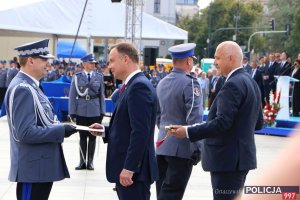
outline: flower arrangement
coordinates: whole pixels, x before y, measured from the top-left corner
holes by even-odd
[[[280,109],[281,109],[280,104],[281,91],[279,91],[278,96],[276,91],[271,91],[270,94],[270,102],[269,104],[266,100],[265,103],[266,103],[264,109],[263,108],[264,120],[264,124],[268,126],[272,126],[275,122],[277,115]]]

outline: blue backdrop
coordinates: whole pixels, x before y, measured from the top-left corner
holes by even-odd
[[[70,58],[70,56],[72,49],[73,43],[72,41],[68,41],[60,40],[57,44],[57,57],[60,58]],[[80,58],[86,55],[87,53],[85,49],[78,43],[76,41],[74,48],[71,59],[72,58]]]

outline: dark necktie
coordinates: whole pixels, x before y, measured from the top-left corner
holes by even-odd
[[[89,83],[91,79],[90,74],[90,73],[87,74],[88,78]]]
[[[126,86],[126,84],[123,84],[120,90],[119,91],[119,95],[121,95],[124,90]]]

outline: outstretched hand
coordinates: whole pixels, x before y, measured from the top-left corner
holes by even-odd
[[[104,126],[98,123],[95,123],[91,125],[90,124],[89,128],[96,129],[101,129],[99,130],[104,129]],[[95,136],[101,136],[102,134],[102,132],[92,131],[90,131],[91,134]]]
[[[171,129],[168,130],[168,134],[169,133],[177,138],[180,138],[181,139],[186,137],[186,131],[184,127],[180,125],[173,125],[172,124]]]

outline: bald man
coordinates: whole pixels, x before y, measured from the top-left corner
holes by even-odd
[[[243,187],[248,171],[257,167],[256,160],[256,149],[254,137],[254,131],[262,128],[263,122],[260,91],[256,83],[242,67],[242,53],[241,49],[237,43],[230,41],[225,41],[218,45],[215,54],[215,60],[214,64],[226,78],[224,85],[219,92],[214,101],[211,107],[206,123],[195,126],[177,126],[171,131],[174,136],[179,138],[183,138],[187,137],[192,142],[199,140],[203,140],[202,160],[202,166],[205,171],[209,171],[211,175],[211,181],[213,192],[214,200],[225,200],[233,199],[240,192]]]

